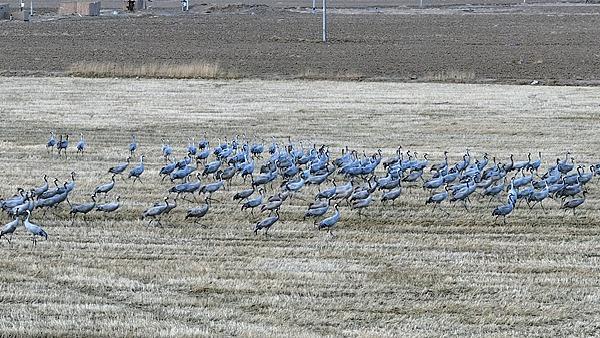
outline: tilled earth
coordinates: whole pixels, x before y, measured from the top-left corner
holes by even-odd
[[[324,78],[392,80],[453,80],[473,82],[526,83],[537,80],[545,84],[597,84],[600,76],[600,4],[552,4],[453,6],[420,9],[408,6],[358,9],[349,7],[332,9],[329,44],[320,43],[321,17],[312,15],[304,8],[286,8],[279,6],[232,6],[197,4],[189,13],[183,14],[172,9],[155,9],[130,15],[121,13],[114,15],[108,9],[98,18],[60,17],[47,11],[32,22],[0,21],[0,74],[63,74],[74,62],[89,61],[112,62],[121,64],[213,62],[244,77],[267,78]]]

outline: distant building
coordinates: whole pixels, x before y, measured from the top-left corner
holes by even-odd
[[[65,1],[59,3],[59,15],[69,15],[78,14],[84,16],[100,16],[101,2],[99,1]]]
[[[0,3],[0,20],[5,19],[9,19],[10,17],[10,8],[9,4],[2,3],[1,5]]]

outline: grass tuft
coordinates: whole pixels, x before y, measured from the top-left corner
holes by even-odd
[[[443,71],[434,73],[427,73],[420,79],[427,82],[448,82],[461,83],[472,82],[475,78],[475,73],[472,71],[464,71],[451,70],[447,71]]]
[[[233,70],[222,68],[218,63],[202,62],[194,62],[187,64],[153,63],[140,65],[128,64],[123,64],[108,62],[95,62],[84,61],[75,63],[69,67],[68,74],[73,76],[97,78],[110,77],[133,78],[159,78],[182,79],[230,79],[241,78],[240,74]]]

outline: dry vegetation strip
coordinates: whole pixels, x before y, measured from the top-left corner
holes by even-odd
[[[339,146],[350,145],[360,151],[381,148],[389,155],[397,145],[429,154],[437,161],[446,148],[456,161],[467,146],[479,154],[485,151],[506,158],[511,152],[522,158],[528,151],[542,151],[550,163],[554,156],[571,149],[577,161],[600,161],[598,89],[582,88],[372,83],[143,80],[44,78],[5,78],[0,80],[0,171],[0,193],[11,194],[17,186],[38,185],[44,172],[65,180],[72,169],[80,174],[72,202],[87,200],[92,187],[109,180],[106,169],[125,158],[129,135],[135,132],[149,161],[144,186],[118,182],[115,193],[122,195],[125,205],[121,213],[105,218],[96,216],[71,226],[64,208],[43,218],[38,213],[33,219],[47,228],[51,239],[32,249],[21,228],[11,248],[2,241],[2,271],[0,278],[0,332],[7,335],[61,334],[70,333],[153,336],[210,335],[391,335],[427,336],[456,335],[497,335],[590,336],[598,334],[599,300],[598,183],[591,184],[589,198],[578,217],[563,216],[556,203],[548,203],[549,212],[517,210],[507,226],[495,225],[484,202],[475,202],[471,214],[452,206],[449,218],[422,206],[426,195],[418,189],[407,190],[394,207],[372,206],[362,220],[344,206],[335,241],[300,220],[308,193],[282,208],[282,221],[274,226],[271,238],[255,237],[250,230],[250,218],[229,201],[240,184],[221,194],[204,223],[210,226],[205,230],[183,221],[185,202],[175,209],[163,228],[147,227],[137,219],[140,211],[162,197],[169,186],[156,182],[161,137],[168,137],[180,158],[189,137],[244,134],[330,144],[335,152]],[[59,159],[46,153],[43,145],[50,130],[73,135],[84,132],[91,147],[84,158]]]
[[[69,67],[67,74],[74,76],[87,77],[110,77],[133,78],[160,78],[183,79],[231,79],[240,77],[234,70],[225,70],[216,63],[202,62],[201,61],[184,64],[156,63],[142,64],[138,65],[132,64],[122,64],[110,62],[79,62],[75,63]]]

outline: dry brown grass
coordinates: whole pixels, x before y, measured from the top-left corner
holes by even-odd
[[[322,71],[315,69],[307,69],[302,72],[295,78],[305,80],[320,80],[343,81],[359,81],[367,78],[359,72],[350,70],[346,71],[331,72],[327,71]]]
[[[148,161],[143,185],[119,182],[111,196],[122,195],[124,208],[110,217],[95,214],[70,226],[65,205],[44,217],[38,213],[32,219],[47,229],[51,239],[32,248],[22,228],[17,231],[12,249],[3,240],[0,247],[3,258],[0,279],[0,332],[7,336],[52,335],[214,336],[218,335],[275,336],[471,336],[597,336],[600,290],[598,247],[598,183],[589,185],[589,199],[576,217],[562,214],[556,202],[547,203],[548,213],[518,209],[505,226],[494,223],[485,201],[474,200],[471,213],[449,205],[449,218],[424,206],[426,194],[419,189],[406,190],[393,207],[374,203],[362,220],[344,205],[335,240],[313,229],[300,215],[315,189],[311,187],[282,207],[282,221],[274,225],[271,238],[255,237],[249,228],[259,217],[240,212],[238,205],[228,201],[242,185],[238,178],[231,190],[216,194],[217,202],[203,223],[209,226],[206,230],[183,220],[186,208],[195,204],[182,201],[161,227],[148,227],[137,218],[142,210],[163,197],[170,184],[157,180],[160,157],[160,139],[167,136],[181,158],[184,145],[191,136],[262,135],[329,144],[337,156],[339,147],[348,144],[360,151],[381,148],[388,156],[399,143],[406,149],[428,152],[437,163],[444,149],[456,161],[467,146],[479,155],[485,151],[506,159],[511,152],[521,159],[529,151],[543,151],[547,164],[570,149],[578,162],[598,161],[600,121],[596,88],[585,88],[293,81],[287,82],[81,79],[77,78],[4,78],[0,87],[0,171],[0,193],[12,194],[17,187],[38,185],[44,172],[65,180],[72,169],[80,174],[71,202],[85,201],[93,187],[110,179],[106,168],[126,158],[129,134],[136,133]],[[44,146],[49,130],[74,135],[84,131],[90,145],[88,154],[79,159],[72,153],[67,161],[46,153]]]
[[[428,73],[423,76],[419,80],[427,82],[443,82],[466,83],[473,82],[475,79],[475,73],[472,71],[467,71],[450,70],[446,71],[442,71],[433,73]]]
[[[70,66],[67,72],[71,76],[102,78],[102,77],[141,78],[157,78],[180,79],[233,79],[241,77],[238,73],[233,70],[228,70],[224,69],[216,63],[202,62],[192,62],[188,64],[152,63],[138,65],[132,64],[122,64],[107,62],[77,62]]]

